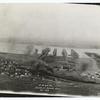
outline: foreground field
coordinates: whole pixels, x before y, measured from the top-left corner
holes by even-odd
[[[99,97],[100,93],[100,85],[98,84],[93,84],[87,83],[77,82],[73,81],[65,80],[56,79],[56,81],[46,79],[42,80],[37,80],[39,79],[33,80],[26,80],[28,79],[21,80],[15,79],[11,79],[6,76],[0,75],[0,90],[12,91],[17,92],[28,92],[33,93],[31,92],[36,93],[42,93],[57,94],[72,95],[90,96],[94,96],[98,95]]]

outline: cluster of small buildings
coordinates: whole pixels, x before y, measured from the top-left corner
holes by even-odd
[[[55,92],[57,92],[55,91],[59,89],[56,84],[55,82],[52,82],[48,80],[43,80],[40,82],[39,83],[39,84],[34,88],[40,92],[50,92],[48,93],[52,92],[51,93]]]
[[[0,58],[0,74],[3,75],[4,75],[4,74],[9,76],[12,77],[16,78],[29,77],[31,74],[28,70],[17,68],[21,66],[15,61],[4,58]]]
[[[96,72],[93,73],[91,72],[86,73],[82,73],[81,76],[83,79],[84,80],[88,82],[88,81],[93,82],[95,82],[100,83],[100,71]]]

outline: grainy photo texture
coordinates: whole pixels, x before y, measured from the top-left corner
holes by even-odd
[[[34,94],[59,95],[63,95],[68,96],[66,95],[83,96],[100,96],[100,21],[99,23],[100,17],[100,6],[94,5],[72,4],[31,4],[25,3],[27,4],[0,4],[0,93],[6,93],[8,92],[20,94],[21,93],[30,94]]]

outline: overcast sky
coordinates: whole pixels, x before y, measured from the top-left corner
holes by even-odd
[[[30,41],[42,41],[57,42],[59,45],[59,42],[63,43],[67,45],[69,44],[78,45],[86,47],[92,45],[100,47],[100,7],[95,5],[89,5],[69,4],[7,4],[1,4],[0,7],[0,39],[4,38],[9,39],[24,39]]]

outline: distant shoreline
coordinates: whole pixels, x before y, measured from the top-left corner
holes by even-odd
[[[58,42],[52,41],[52,42],[48,40],[48,41],[43,40],[39,40],[33,39],[34,41],[23,40],[19,39],[20,40],[16,39],[7,39],[3,38],[5,39],[0,39],[0,43],[4,43],[17,44],[28,44],[33,45],[31,44],[35,45],[39,45],[48,46],[52,46],[63,47],[72,48],[85,49],[100,49],[99,45],[96,44],[96,45],[92,43],[90,44],[91,43],[87,44],[89,43],[86,44],[82,43],[84,44],[80,43],[82,44],[78,43],[74,43],[70,41],[68,42],[64,41],[66,42],[60,42],[56,41]]]

